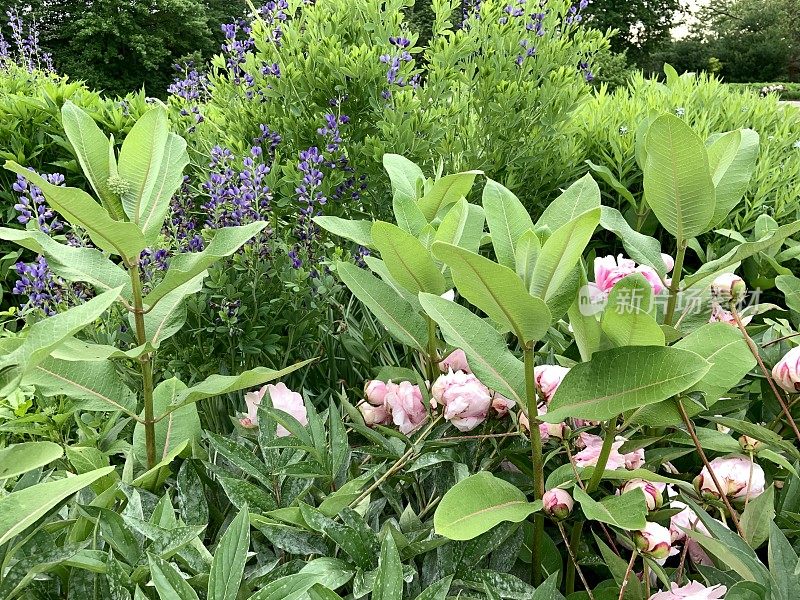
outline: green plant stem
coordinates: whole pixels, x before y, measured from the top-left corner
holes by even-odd
[[[590,600],[595,600],[591,589],[578,563],[576,554],[573,550],[571,542],[567,537],[564,526],[561,522],[557,522],[557,526],[560,532],[561,536],[565,543],[567,551],[571,562],[568,564],[572,565],[572,574],[573,580],[572,584],[574,592],[574,577],[576,570],[582,582]]]
[[[583,521],[577,521],[573,524],[568,545],[568,549],[570,556],[575,556],[574,560],[568,562],[565,577],[566,592],[567,596],[571,595],[575,590],[575,578],[577,566],[577,562],[578,548],[582,534]]]
[[[669,297],[666,311],[664,319],[664,324],[669,326],[672,325],[681,279],[684,260],[687,247],[687,242],[679,238],[672,279],[669,288]]]
[[[148,468],[153,468],[156,463],[155,424],[153,401],[153,385],[152,358],[150,352],[144,352],[139,359],[143,380],[144,419],[146,452]],[[137,341],[138,345],[143,345],[147,342],[144,321],[143,298],[141,280],[138,265],[129,265],[128,268],[131,281],[134,306],[133,312],[135,324]]]
[[[638,554],[635,548],[632,553],[631,558],[626,570],[623,581],[620,588],[620,592],[618,598],[620,600],[624,598],[627,585],[631,575],[636,558]]]
[[[427,373],[429,380],[431,386],[435,379],[439,361],[437,345],[436,328],[436,324],[434,320],[427,316],[428,331],[427,366]]]
[[[534,475],[534,493],[536,499],[541,499],[544,494],[544,464],[541,435],[538,427],[539,423],[537,405],[538,398],[536,393],[534,369],[534,348],[532,344],[524,346],[524,361],[526,384],[526,395],[530,437],[531,441],[531,456]],[[534,532],[532,550],[532,582],[537,587],[541,582],[541,548],[544,531],[544,518],[540,513],[535,513],[533,517],[534,521]]]
[[[608,421],[605,428],[603,443],[600,454],[593,471],[592,476],[587,486],[587,493],[591,494],[597,489],[604,473],[616,435],[616,424],[617,418]]]

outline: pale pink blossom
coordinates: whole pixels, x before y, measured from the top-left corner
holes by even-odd
[[[713,562],[706,552],[697,541],[686,534],[685,530],[689,530],[696,531],[710,537],[710,533],[694,511],[685,504],[677,500],[672,500],[670,503],[670,509],[681,509],[680,512],[671,517],[669,526],[671,537],[673,544],[677,542],[683,542],[687,547],[688,554],[691,560],[696,564],[707,566],[712,566]],[[726,526],[721,521],[717,520],[721,525]]]
[[[460,371],[455,372],[451,371],[441,376],[434,382],[430,393],[437,403],[444,406],[444,418],[449,421],[461,431],[470,431],[485,420],[492,403],[492,399],[488,388],[479,381],[473,374]]]
[[[446,373],[451,370],[454,371],[462,371],[466,373],[470,373],[472,372],[468,364],[466,356],[463,350],[457,349],[452,352],[439,363],[439,368],[442,373]]]
[[[778,385],[785,390],[794,393],[800,392],[800,347],[795,347],[787,352],[774,367],[772,371],[773,378]]]
[[[428,419],[428,414],[424,405],[421,391],[418,385],[413,385],[407,380],[390,387],[385,396],[385,402],[390,411],[394,423],[403,434],[407,435],[417,430]]]
[[[385,382],[377,380],[371,380],[366,382],[364,390],[366,400],[373,406],[384,406],[386,395],[393,385],[397,385],[390,382]]]
[[[623,455],[625,463],[625,468],[629,470],[634,470],[640,468],[644,464],[645,460],[644,448],[640,448]],[[625,438],[621,438],[626,442]]]
[[[368,402],[363,402],[357,406],[367,426],[372,427],[376,425],[385,425],[391,422],[392,418],[388,406],[384,405],[376,406]]]
[[[548,423],[543,422],[539,423],[540,438],[544,443],[551,437],[559,439],[563,439],[567,431],[567,427],[564,422],[558,423]],[[529,431],[530,427],[529,419],[525,413],[520,412],[518,419],[520,427],[525,431]],[[547,409],[546,404],[542,404],[537,407],[538,416],[546,415]]]
[[[663,281],[654,268],[646,265],[638,265],[631,259],[627,258],[621,254],[616,257],[612,256],[599,257],[595,258],[594,266],[595,282],[589,284],[590,297],[594,299],[607,296],[616,283],[629,275],[636,273],[642,274],[648,282],[655,294],[659,294],[667,289],[665,285],[669,285],[669,279]],[[662,259],[664,263],[666,272],[671,271],[674,266],[674,261],[671,256],[662,253]]]
[[[633,479],[624,483],[620,490],[622,494],[635,489],[641,489],[644,494],[648,510],[653,511],[659,509],[663,504],[663,497],[662,493],[666,487],[666,484],[647,481],[643,479]]]
[[[497,417],[502,417],[508,414],[509,410],[516,406],[516,402],[503,396],[495,391],[492,397],[492,407],[497,413]]]
[[[734,326],[738,326],[732,312],[724,308],[718,302],[712,302],[712,310],[709,322],[712,323],[719,322],[728,324]],[[743,325],[749,324],[753,317],[752,316],[740,316]]]
[[[598,460],[600,456],[603,443],[602,437],[581,431],[578,444],[584,449],[574,455],[576,466],[581,467],[596,466]],[[620,447],[626,442],[625,438],[618,437],[613,443],[611,449],[605,468],[607,470],[613,470],[625,468],[625,458],[619,451]]]
[[[268,392],[273,408],[284,412],[292,416],[302,425],[308,425],[306,408],[301,395],[288,389],[284,383],[280,382],[276,385],[269,384],[254,392],[250,392],[245,395],[245,400],[248,410],[247,416],[239,420],[244,427],[253,428],[258,426],[258,417],[257,412],[264,395]],[[278,423],[276,430],[276,436],[283,437],[290,435],[289,431]]]
[[[766,484],[764,471],[759,465],[746,456],[733,455],[725,457],[718,457],[711,461],[710,466],[721,486],[724,494],[733,499],[751,499],[763,493]],[[719,493],[713,479],[710,475],[707,468],[703,467],[695,482],[697,489],[702,493],[707,493],[719,497]]]
[[[559,488],[554,488],[544,493],[542,498],[544,512],[560,520],[566,518],[571,512],[574,505],[574,501],[570,494],[566,490]]]
[[[693,581],[682,587],[672,581],[670,590],[656,593],[650,596],[649,600],[716,600],[723,599],[727,591],[726,585],[715,585],[711,587],[707,587],[697,581]]]
[[[644,529],[634,532],[633,536],[635,545],[639,551],[655,559],[664,559],[669,556],[672,549],[670,533],[669,529],[653,522],[648,522]]]
[[[571,369],[557,365],[539,365],[534,368],[534,376],[536,388],[544,401],[549,403],[564,378]]]

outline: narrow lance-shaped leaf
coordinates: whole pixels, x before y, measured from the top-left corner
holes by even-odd
[[[644,184],[645,199],[665,229],[679,240],[687,240],[707,230],[715,211],[715,191],[711,176],[706,150],[702,141],[682,119],[666,113],[652,122],[646,137],[647,159],[644,170]]]
[[[468,195],[476,176],[483,173],[480,171],[469,171],[448,175],[436,180],[431,188],[417,203],[428,222],[432,221],[442,209]]]
[[[608,167],[602,165],[598,165],[587,159],[586,162],[592,170],[616,192],[632,206],[635,207],[637,204],[636,200],[632,193],[621,183]]]
[[[203,280],[209,272],[203,271],[192,279],[168,293],[160,301],[153,309],[144,315],[145,335],[147,340],[153,348],[158,348],[161,342],[179,331],[186,319],[186,311],[185,302],[186,298],[202,289]],[[135,322],[134,315],[130,314],[129,319],[131,327],[135,330]]]
[[[116,288],[64,312],[35,323],[31,326],[23,343],[13,351],[0,359],[0,395],[8,394],[18,385],[24,375],[45,359],[53,349],[63,341],[100,317],[118,298],[121,288]]]
[[[428,337],[427,326],[421,315],[397,292],[389,285],[365,271],[349,263],[338,262],[336,266],[339,276],[352,293],[374,314],[392,336],[401,343],[420,351],[425,351]]]
[[[515,265],[516,245],[521,236],[529,229],[534,229],[532,220],[528,212],[516,196],[509,190],[497,182],[488,179],[483,191],[482,202],[491,236],[493,246],[497,260],[501,264],[513,269]]]
[[[550,312],[543,300],[530,295],[521,280],[514,271],[479,255],[453,245],[437,242],[434,246],[434,254],[451,268],[454,281],[461,295],[488,315],[491,319],[514,332],[525,343],[541,339],[549,329],[551,317]]]
[[[391,532],[387,531],[382,543],[372,597],[375,600],[402,600],[404,584],[403,567],[397,547]]]
[[[435,295],[420,293],[419,299],[422,306],[428,315],[438,324],[447,343],[464,351],[468,359],[471,369],[484,384],[521,406],[525,406],[525,376],[523,363],[510,352],[503,337],[492,326],[464,307]]]
[[[161,600],[198,600],[197,594],[176,568],[171,564],[159,557],[155,555],[148,553],[149,564],[152,581]]]
[[[210,570],[208,588],[208,600],[236,600],[247,558],[250,538],[250,524],[247,510],[241,510],[237,516],[230,524],[218,544]]]
[[[376,221],[372,227],[371,233],[374,244],[380,253],[383,261],[394,279],[414,295],[421,291],[440,294],[446,291],[445,279],[434,262],[429,252],[421,242],[415,237],[401,228],[386,222]]]
[[[534,268],[541,250],[541,243],[536,233],[532,230],[528,230],[521,236],[517,242],[515,258],[516,270],[517,275],[521,278],[526,290],[529,290],[532,281]]]
[[[5,168],[20,175],[41,189],[49,205],[70,223],[84,229],[89,235],[93,243],[102,250],[122,256],[129,263],[138,260],[139,254],[147,245],[144,236],[135,223],[114,220],[105,209],[81,189],[52,185],[40,176],[12,161],[6,161]]]
[[[152,307],[165,295],[193,278],[222,258],[231,255],[269,224],[265,221],[258,221],[247,225],[223,228],[216,232],[204,251],[197,253],[186,253],[178,255],[172,258],[164,278],[144,299],[145,304]]]
[[[155,184],[148,198],[143,200],[139,207],[137,222],[147,240],[154,240],[159,235],[170,206],[170,200],[183,181],[183,171],[189,161],[185,139],[173,133],[168,133],[161,166],[156,178]]]
[[[752,129],[742,129],[723,134],[715,138],[707,148],[712,178],[715,187],[716,201],[714,214],[711,223],[712,227],[720,224],[739,203],[747,189],[756,166],[759,150],[759,134]]]
[[[523,492],[510,483],[498,478],[486,471],[482,471],[459,482],[445,493],[434,515],[434,527],[437,534],[453,540],[467,540],[472,539],[488,531],[503,521],[520,522],[542,507],[541,501],[529,502]]]
[[[693,352],[672,347],[643,346],[618,348],[595,353],[591,361],[579,364],[572,368],[560,385],[550,404],[547,414],[539,418],[546,421],[556,423],[570,417],[597,420],[611,419],[629,410],[662,401],[689,388],[700,380],[710,368],[709,362]]]

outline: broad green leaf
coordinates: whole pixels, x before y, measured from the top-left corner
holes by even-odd
[[[124,216],[120,199],[109,189],[108,180],[113,175],[109,155],[113,156],[113,148],[109,140],[101,130],[91,116],[68,99],[61,108],[62,124],[65,133],[74,150],[82,170],[97,196],[115,220],[122,220]]]
[[[61,446],[52,442],[42,441],[38,442],[25,442],[10,445],[4,448],[0,448],[0,481],[4,480],[48,464],[60,458],[64,453]]]
[[[372,596],[373,600],[402,600],[404,584],[403,579],[403,566],[392,534],[387,529],[381,548]]]
[[[587,519],[609,524],[627,530],[635,530],[644,529],[648,512],[644,494],[641,489],[634,489],[619,496],[609,496],[598,502],[593,499],[577,485],[572,490],[574,499],[579,503]]]
[[[58,243],[51,237],[37,229],[25,230],[6,228],[0,228],[0,239],[13,242],[36,253],[45,255],[51,270],[61,277],[72,282],[85,282],[102,292],[122,286],[130,286],[130,278],[124,270],[109,260],[97,249],[82,247],[74,247]]]
[[[160,233],[170,206],[170,199],[183,183],[183,172],[189,161],[186,141],[180,136],[170,132],[167,137],[159,172],[156,177],[155,184],[147,198],[142,198],[136,220],[147,240],[151,242],[157,238]]]
[[[38,576],[51,570],[60,565],[69,566],[65,564],[80,552],[84,544],[67,543],[63,545],[55,545],[45,544],[25,554],[21,552],[17,553],[17,558],[6,571],[0,585],[0,597],[8,600],[21,597],[20,592],[25,588]],[[105,564],[101,563],[103,570],[109,572]]]
[[[547,578],[535,591],[531,597],[531,600],[563,600],[564,596],[558,590],[560,573],[556,572],[552,572]]]
[[[775,517],[774,494],[774,486],[770,485],[758,496],[749,500],[740,517],[740,524],[745,535],[745,539],[754,550],[758,548],[770,537],[770,528]]]
[[[230,524],[221,539],[216,549],[210,571],[208,585],[208,600],[236,600],[247,559],[250,539],[250,524],[247,511],[243,509]]]
[[[423,318],[417,313],[415,309],[387,284],[365,271],[349,263],[336,262],[337,273],[350,290],[381,322],[392,336],[400,342],[419,351],[424,351],[427,346],[428,337],[427,326]]]
[[[581,360],[585,362],[590,360],[593,354],[601,348],[602,332],[601,324],[594,314],[589,314],[583,307],[581,300],[586,297],[582,294],[573,303],[568,310],[568,318],[573,334],[575,342],[581,356]],[[581,285],[586,286],[586,281],[585,273],[581,272]]]
[[[35,386],[38,392],[45,396],[66,396],[74,400],[76,407],[86,411],[121,411],[129,415],[135,415],[137,407],[137,395],[124,384],[113,364],[109,360],[97,361],[72,361],[57,359],[51,356],[46,358],[25,374],[23,384]]]
[[[434,255],[450,267],[454,281],[461,295],[484,312],[497,323],[510,329],[525,343],[541,339],[547,332],[550,325],[551,315],[544,301],[529,294],[522,281],[514,271],[477,254],[450,244],[436,242],[433,247]]]
[[[148,245],[137,224],[113,220],[107,210],[81,189],[53,185],[38,175],[12,161],[6,161],[5,168],[20,175],[41,189],[49,205],[70,223],[84,229],[89,235],[93,243],[102,250],[121,256],[129,263],[137,262],[140,252]]]
[[[664,333],[656,320],[650,313],[652,302],[652,290],[650,285],[641,274],[634,274],[623,278],[613,288],[609,294],[607,305],[603,313],[601,324],[602,329],[615,346],[663,346],[665,342]]]
[[[393,210],[398,226],[413,235],[417,235],[427,223],[425,216],[417,204],[418,192],[423,188],[424,176],[420,168],[408,159],[396,154],[384,154],[383,165],[389,176],[392,185],[393,197]]]
[[[429,586],[414,599],[416,600],[446,600],[449,592],[453,577],[452,574],[435,582]]]
[[[506,397],[515,401],[519,407],[525,404],[525,376],[523,363],[508,350],[505,340],[496,329],[466,308],[453,302],[434,295],[421,293],[419,299],[424,310],[439,326],[447,343],[464,351],[468,359],[471,369],[484,384]]]
[[[611,419],[626,411],[663,401],[697,383],[710,368],[709,362],[694,352],[671,347],[639,346],[618,348],[594,353],[591,361],[579,364],[572,368],[560,385],[550,404],[547,414],[540,418],[548,422],[557,423],[569,417],[597,420]]]
[[[171,564],[155,555],[148,553],[148,557],[152,581],[161,600],[198,600],[197,594],[176,568]]]
[[[748,187],[750,180],[755,169],[759,151],[759,134],[751,129],[742,129],[719,135],[707,148],[708,156],[716,198],[715,208],[711,223],[712,227],[722,223],[731,211],[741,200]]]
[[[556,295],[560,287],[572,273],[597,226],[600,218],[600,209],[596,208],[586,212],[571,220],[553,233],[543,245],[534,269],[531,285],[531,293],[546,300]]]
[[[483,173],[481,171],[470,171],[448,175],[436,180],[430,190],[416,202],[428,222],[432,221],[442,209],[468,195],[476,176]]]
[[[0,359],[0,395],[8,394],[18,385],[23,376],[44,360],[61,342],[95,321],[118,299],[121,288],[116,288],[97,296],[89,301],[30,325],[27,336],[22,344],[14,350]]]
[[[679,240],[688,240],[707,230],[714,214],[715,194],[706,150],[702,141],[683,120],[670,113],[657,118],[650,126],[646,139],[647,159],[644,171],[644,198],[664,228]]]
[[[155,196],[155,190],[165,157],[169,130],[168,114],[163,106],[156,106],[143,114],[136,122],[124,140],[119,154],[118,169],[119,176],[128,183],[128,189],[122,198],[122,205],[129,219],[138,223],[144,208],[152,202]]]
[[[446,492],[434,514],[434,527],[437,534],[453,540],[470,540],[488,531],[503,521],[520,522],[524,520],[531,514],[541,509],[541,501],[529,502],[524,493],[513,485],[484,470],[461,481]]]
[[[316,585],[320,581],[321,575],[314,573],[295,573],[297,574],[281,577],[269,583],[254,594],[250,596],[248,600],[300,600],[306,596],[309,589]]]
[[[587,159],[586,162],[592,170],[616,192],[632,206],[636,207],[637,203],[633,195],[617,178],[608,167],[602,165],[598,165]]]
[[[518,238],[515,253],[515,265],[517,274],[523,282],[525,289],[529,291],[536,262],[541,251],[541,243],[534,230],[528,230]]]
[[[772,581],[771,590],[777,600],[794,600],[800,597],[800,575],[798,571],[798,556],[791,544],[777,524],[771,522],[768,549],[768,559]]]
[[[217,230],[213,237],[206,247],[204,251],[197,253],[184,253],[173,257],[163,279],[144,299],[145,304],[151,307],[157,303],[163,296],[192,279],[198,275],[220,259],[231,255],[269,224],[265,221],[259,221],[242,226],[228,227]]]
[[[155,425],[156,460],[161,460],[182,443],[199,438],[202,429],[197,409],[195,404],[189,404],[171,412],[164,418],[158,421]],[[177,378],[173,377],[160,383],[153,392],[153,402],[154,414],[156,419],[166,412],[169,408],[182,394],[186,393],[187,386]],[[145,442],[145,429],[143,423],[136,423],[132,442],[135,457],[143,465],[147,465],[147,458]]]
[[[549,204],[535,224],[536,229],[547,227],[554,232],[586,212],[600,207],[601,203],[599,186],[588,172],[580,179],[572,184],[559,196]]]
[[[151,344],[152,348],[157,349],[162,342],[179,331],[186,320],[185,298],[201,290],[204,278],[208,275],[208,271],[203,271],[187,282],[167,293],[153,309],[144,315],[145,336],[147,341]],[[135,331],[135,320],[132,313],[129,317],[129,324]]]
[[[251,388],[259,387],[266,383],[283,377],[294,371],[303,367],[317,359],[313,358],[293,364],[280,370],[275,370],[263,367],[259,367],[242,372],[238,375],[226,376],[213,374],[200,383],[178,392],[172,399],[169,405],[169,412],[173,411],[181,407],[199,400]]]
[[[784,294],[786,306],[790,309],[796,312],[800,312],[800,279],[792,275],[779,275],[775,280],[776,287]]]
[[[372,248],[373,244],[371,234],[372,221],[362,220],[349,220],[334,216],[316,216],[312,220],[322,228],[333,234],[350,240],[366,248]]]
[[[772,246],[778,242],[782,241],[800,231],[800,221],[796,221],[780,227],[770,235],[756,241],[742,243],[721,257],[706,263],[693,274],[682,279],[682,291],[711,275],[723,271],[727,268],[738,263],[747,258]]]
[[[800,450],[791,442],[784,439],[781,435],[762,425],[746,420],[714,415],[705,417],[709,421],[728,427],[741,434],[751,437],[790,455],[796,459],[800,459]]]
[[[113,471],[115,467],[106,467],[89,473],[33,485],[29,487],[11,493],[4,497],[0,498],[0,546],[5,543],[47,514],[50,510],[75,493]]]
[[[394,279],[383,261],[375,256],[364,256],[364,261],[372,272],[377,274],[383,282],[389,285],[391,289],[404,299],[408,303],[413,307],[416,312],[422,312],[416,295],[411,293]]]
[[[113,346],[102,344],[96,344],[73,337],[66,339],[56,348],[51,352],[50,357],[55,359],[71,361],[103,361],[110,358],[119,359],[138,359],[142,354],[152,351],[152,347],[148,344],[135,347],[129,350],[123,351]]]
[[[624,597],[625,600],[644,600],[641,583],[634,573],[629,572],[627,567],[628,561],[622,558],[611,550],[601,538],[597,534],[593,534],[595,542],[600,550],[602,558],[612,575],[618,586],[621,586],[627,578],[626,591]]]
[[[515,195],[509,190],[497,182],[488,178],[482,194],[482,203],[491,235],[492,243],[498,263],[513,269],[515,265],[516,245],[521,236],[529,229],[534,229],[532,220],[526,209]]]
[[[653,267],[662,278],[665,274],[665,266],[661,254],[661,245],[659,241],[649,236],[644,235],[632,229],[620,212],[614,208],[603,206],[601,209],[600,226],[616,235],[622,242],[624,248],[629,257],[639,263]]]
[[[738,328],[722,323],[709,323],[697,329],[676,343],[673,347],[689,350],[703,357],[710,363],[711,367],[701,380],[690,389],[702,390],[708,394],[720,396],[741,382],[744,377],[757,363]]]
[[[318,588],[323,586],[327,588],[336,589],[344,585],[354,577],[355,569],[347,561],[340,559],[323,556],[310,561],[298,572],[305,574],[318,574],[320,578],[315,587]]]
[[[445,214],[435,234],[434,240],[453,244],[474,252],[479,250],[484,230],[485,215],[483,209],[479,205],[470,204],[462,198]]]
[[[417,238],[401,228],[386,222],[377,221],[372,225],[371,234],[375,246],[380,253],[382,259],[393,278],[410,292],[416,294],[421,291],[438,294],[444,293],[447,289],[444,277],[434,262],[429,252]]]

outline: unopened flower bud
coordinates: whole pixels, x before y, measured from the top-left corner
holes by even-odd
[[[657,560],[664,559],[669,556],[671,548],[671,535],[669,529],[656,523],[648,522],[643,530],[636,531],[633,535],[633,539],[637,549],[643,554]]]
[[[128,191],[130,187],[128,181],[127,181],[118,175],[113,175],[107,179],[107,185],[110,191],[116,196],[120,198],[125,195]]]
[[[641,479],[632,479],[624,484],[621,489],[621,493],[625,493],[637,488],[642,490],[644,494],[648,510],[653,511],[662,507],[663,501],[662,491],[666,486],[663,484],[658,484]]]
[[[739,303],[744,297],[747,290],[746,285],[743,279],[734,273],[724,273],[715,278],[711,286],[712,294],[717,301],[724,302],[730,302]]]
[[[571,512],[574,505],[574,500],[567,491],[560,488],[554,488],[544,493],[542,498],[544,505],[544,512],[549,515],[558,520],[564,520]]]

